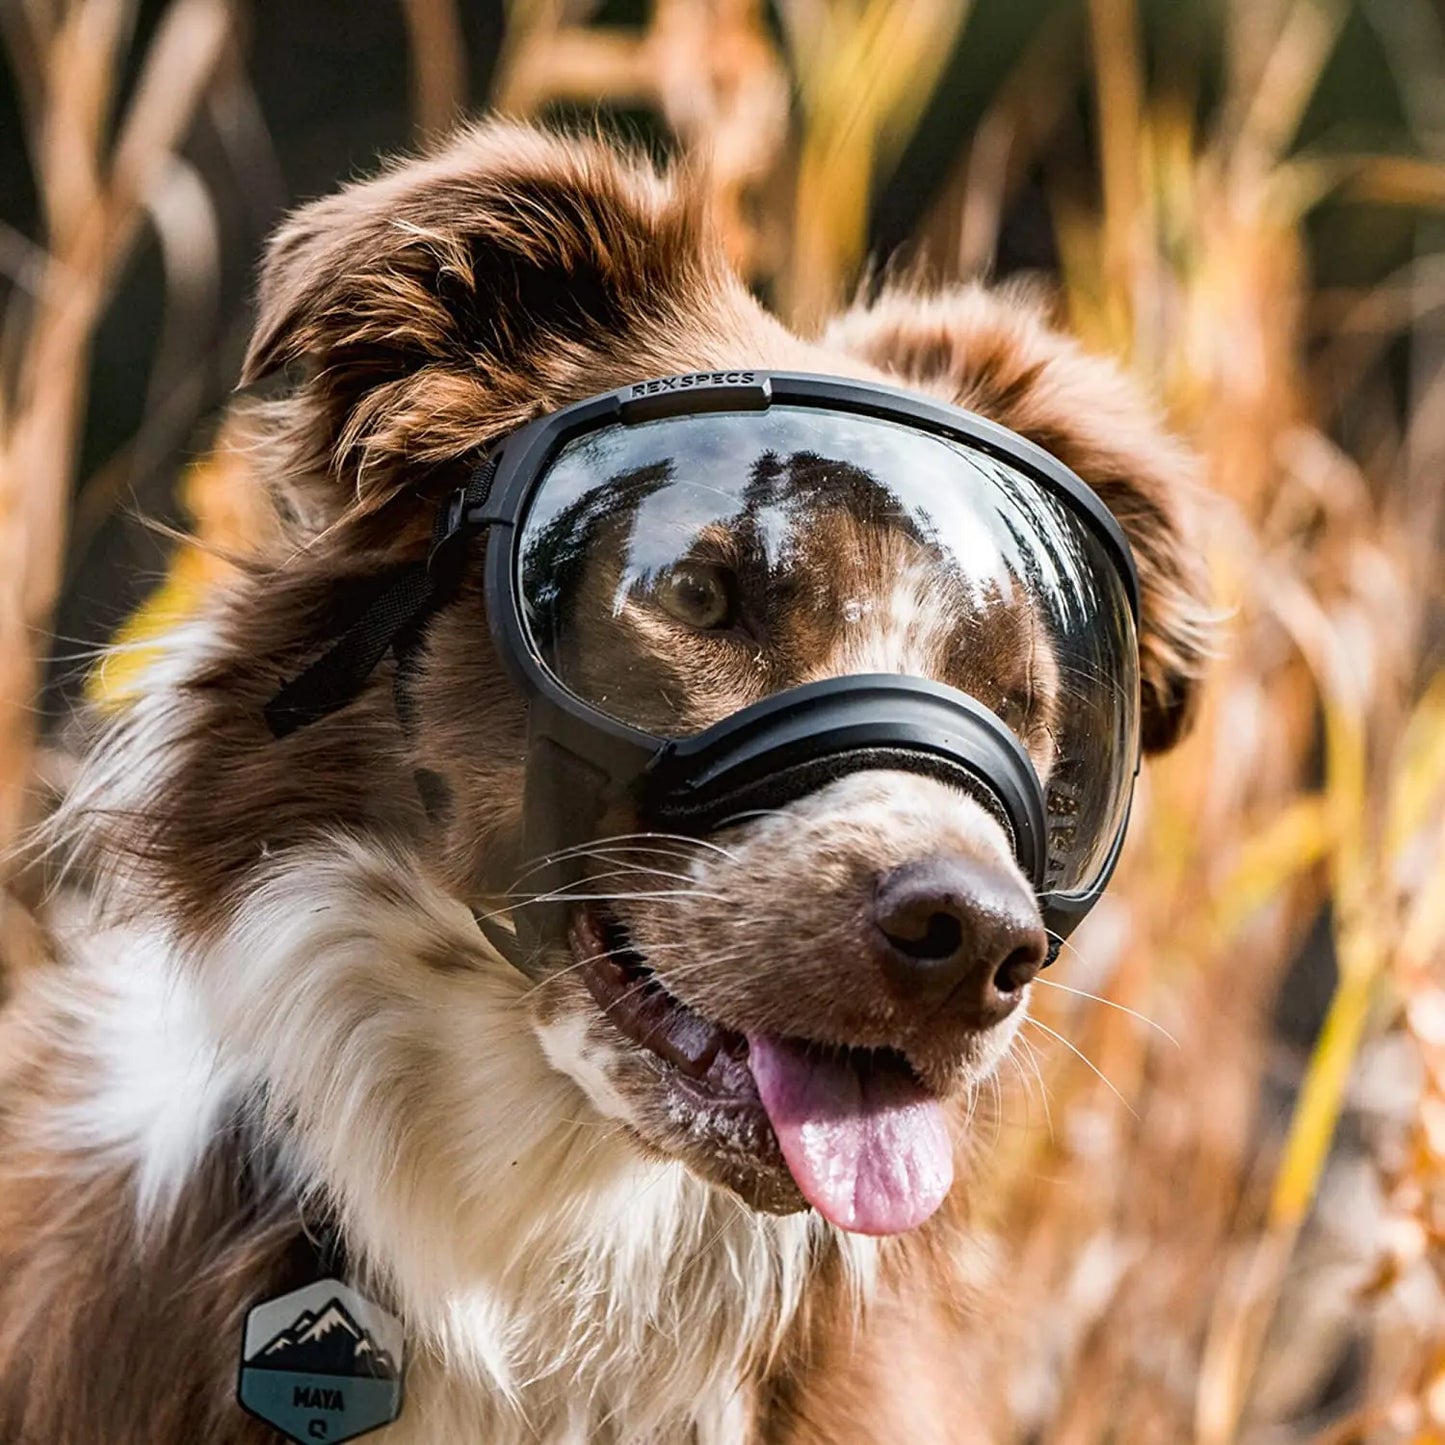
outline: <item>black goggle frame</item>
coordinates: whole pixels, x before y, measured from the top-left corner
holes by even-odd
[[[621,723],[565,689],[537,655],[525,619],[519,583],[521,529],[532,497],[562,447],[595,429],[712,412],[761,412],[776,404],[880,418],[952,440],[1005,462],[1062,500],[1103,544],[1123,586],[1137,628],[1139,581],[1128,541],[1112,513],[1085,482],[1042,448],[982,417],[905,390],[833,376],[738,370],[686,374],[642,382],[584,400],[533,421],[491,446],[470,477],[441,507],[428,562],[401,569],[336,645],[280,690],[265,711],[278,738],[351,701],[390,647],[404,664],[431,613],[451,599],[478,533],[488,531],[484,593],[490,631],[498,656],[529,705],[527,849],[544,859],[594,839],[604,811],[621,797],[630,797],[647,825],[699,835],[757,808],[779,806],[861,767],[889,767],[934,775],[976,796],[1008,829],[1020,866],[1039,892],[1044,924],[1062,939],[1103,893],[1127,830],[1127,808],[1099,876],[1085,893],[1045,892],[1047,826],[1042,785],[1022,745],[995,715],[958,689],[923,678],[873,674],[826,679],[770,696],[689,739],[661,738]],[[564,908],[522,910],[519,919],[546,920],[526,929],[533,943],[565,929]],[[579,874],[559,861],[555,886],[566,888]]]

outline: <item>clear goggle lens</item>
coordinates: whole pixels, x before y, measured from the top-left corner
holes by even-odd
[[[1126,816],[1138,755],[1138,655],[1129,595],[1107,548],[1066,499],[1022,470],[977,447],[888,420],[814,407],[775,405],[766,411],[694,415],[598,429],[562,447],[533,490],[521,525],[518,588],[534,654],[563,688],[610,719],[660,738],[688,738],[762,698],[823,678],[870,673],[904,674],[952,685],[992,711],[1024,745],[1044,788],[1049,836],[1046,889],[1063,894],[1087,891],[1102,872]]]

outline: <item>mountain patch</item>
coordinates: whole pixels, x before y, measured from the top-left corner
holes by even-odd
[[[248,1367],[297,1373],[348,1376],[392,1380],[399,1378],[398,1367],[386,1350],[377,1345],[337,1298],[333,1298],[319,1309],[303,1313],[245,1360]]]

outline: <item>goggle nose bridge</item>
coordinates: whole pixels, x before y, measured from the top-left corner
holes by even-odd
[[[1046,863],[1046,820],[1044,792],[1026,752],[1000,720],[975,700],[942,683],[890,674],[861,674],[818,680],[763,699],[693,737],[668,743],[657,755],[641,780],[639,799],[643,815],[682,830],[712,831],[746,812],[785,806],[840,778],[859,771],[888,769],[933,777],[976,798],[1005,829],[1021,867],[1037,889],[1043,885]]]
[[[534,703],[529,727],[531,766],[525,812],[526,852],[532,858],[556,860],[546,886],[562,895],[557,902],[538,901],[519,911],[520,932],[531,953],[566,936],[569,909],[584,872],[577,846],[594,839],[607,801],[626,804],[643,827],[703,838],[761,811],[787,807],[835,780],[866,770],[891,770],[932,777],[972,797],[1000,824],[1035,891],[1041,893],[1046,866],[1047,826],[1043,788],[1025,750],[1001,722],[978,702],[946,685],[893,674],[841,676],[808,683],[757,702],[690,739],[661,743],[641,767],[627,746],[602,765],[570,713],[543,702]]]

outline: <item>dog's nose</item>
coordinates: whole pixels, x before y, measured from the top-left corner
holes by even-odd
[[[884,969],[893,986],[924,1005],[957,1013],[970,1027],[985,1028],[1002,1021],[1019,1003],[1024,988],[1044,964],[1049,944],[1033,899],[1021,881],[1001,869],[962,855],[940,855],[897,867],[878,878],[872,913]]]

